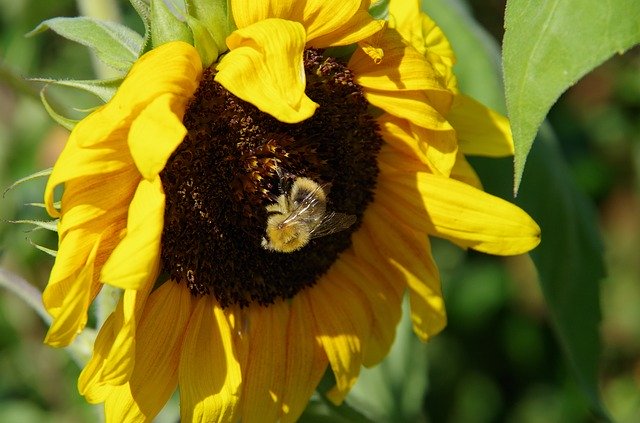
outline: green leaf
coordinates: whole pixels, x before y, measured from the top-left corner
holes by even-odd
[[[537,131],[549,110],[561,94],[583,76],[615,53],[621,53],[640,42],[640,0],[603,1],[599,0],[550,0],[533,2],[528,0],[508,0],[505,18],[505,33],[503,46],[504,66],[507,105],[515,143],[515,173],[514,188],[516,192],[520,183],[526,160]]]
[[[537,269],[545,298],[561,344],[583,390],[587,395],[595,412],[603,419],[608,420],[607,414],[600,401],[598,389],[598,367],[600,352],[599,326],[601,317],[600,310],[600,283],[605,275],[602,243],[597,229],[598,220],[593,207],[577,189],[563,160],[554,134],[549,125],[542,125],[539,137],[539,146],[531,151],[527,176],[523,183],[519,201],[539,224],[542,230],[542,243],[531,254]]]
[[[30,81],[43,82],[50,84],[75,88],[88,92],[96,96],[106,103],[111,99],[122,82],[122,78],[118,78],[105,80],[60,80],[45,78],[29,78]]]
[[[138,57],[142,50],[143,38],[136,32],[120,24],[102,21],[88,17],[59,17],[44,21],[26,36],[32,36],[49,29],[68,39],[91,48],[102,62],[115,69],[126,72]]]
[[[516,202],[533,216],[542,229],[542,242],[531,254],[538,271],[544,295],[553,319],[555,331],[578,380],[590,402],[592,409],[606,420],[606,412],[598,393],[597,369],[599,360],[599,284],[603,276],[604,267],[597,223],[593,208],[575,186],[563,160],[552,140],[547,139],[534,148],[530,158],[527,174]],[[500,73],[491,69],[490,63],[499,63],[498,49],[489,43],[490,39],[479,25],[471,23],[467,10],[460,0],[430,0],[423,2],[423,7],[441,27],[451,42],[458,57],[457,74],[461,89],[500,111],[502,102],[500,92],[490,93],[484,91],[487,87],[500,87]],[[508,160],[477,159],[472,162],[478,171],[488,192],[497,193],[513,202],[512,188],[507,181],[511,180],[512,169]]]
[[[170,10],[164,0],[151,0],[151,18],[150,22],[151,28],[151,37],[153,48],[165,43],[178,40],[193,44],[193,37],[187,24],[184,11],[175,6],[175,11]]]
[[[68,118],[63,116],[53,109],[47,100],[45,94],[46,86],[40,91],[40,97],[45,109],[52,119],[62,126],[70,131],[74,128],[78,121],[73,119]]]

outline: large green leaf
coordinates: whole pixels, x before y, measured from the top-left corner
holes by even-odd
[[[607,415],[599,399],[597,373],[600,346],[599,333],[599,284],[605,273],[597,223],[592,206],[576,188],[557,148],[551,130],[547,129],[539,147],[533,149],[528,168],[517,202],[538,222],[542,230],[542,242],[531,255],[537,268],[544,295],[552,317],[557,336],[575,373],[595,412],[603,416]],[[486,64],[499,61],[492,54],[498,50],[487,45],[488,35],[478,24],[473,22],[459,0],[430,0],[423,2],[423,7],[442,28],[454,47],[458,58],[457,76],[462,91],[473,95],[498,110],[502,109],[501,100],[486,92],[483,85],[500,86],[500,74]],[[510,181],[512,172],[508,162],[485,159],[474,162],[487,189],[512,201]],[[474,34],[477,38],[475,42],[469,38]]]
[[[591,0],[508,0],[505,18],[505,33],[503,47],[505,84],[508,113],[511,120],[516,150],[515,161],[515,190],[519,186],[527,156],[539,127],[551,107],[562,93],[584,75],[615,53],[621,53],[640,42],[640,0],[617,0],[613,1]]]
[[[542,243],[531,254],[539,273],[542,288],[560,343],[577,375],[577,379],[590,401],[595,412],[606,420],[607,414],[600,402],[598,387],[598,367],[600,352],[600,345],[598,328],[600,321],[600,282],[605,276],[602,245],[597,228],[598,220],[593,208],[576,188],[559,150],[558,143],[552,130],[548,125],[543,125],[540,132],[538,145],[531,152],[527,178],[523,182],[519,203],[524,206],[539,223],[542,229]]]
[[[102,62],[115,69],[126,72],[138,57],[142,49],[143,39],[139,34],[125,26],[115,23],[102,21],[87,17],[59,17],[44,21],[28,34],[29,36],[37,34],[49,29],[68,39],[91,48]]]

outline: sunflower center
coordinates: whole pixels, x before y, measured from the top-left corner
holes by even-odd
[[[201,83],[187,109],[183,121],[189,133],[170,158],[161,176],[166,197],[165,222],[162,238],[162,266],[175,282],[185,283],[193,295],[213,294],[222,307],[237,305],[243,307],[256,302],[264,306],[291,297],[317,280],[350,244],[350,237],[359,225],[365,208],[372,199],[378,170],[376,158],[382,142],[375,122],[368,112],[369,106],[349,70],[333,58],[325,58],[319,50],[309,49],[305,51],[306,94],[320,106],[312,117],[298,124],[283,123],[236,97],[214,81],[214,71],[205,71]]]

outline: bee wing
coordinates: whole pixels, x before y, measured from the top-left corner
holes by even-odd
[[[291,214],[285,220],[282,224],[285,225],[295,221],[301,220],[306,221],[312,220],[314,213],[312,211],[321,207],[324,211],[324,205],[322,201],[315,195],[316,191],[308,193],[295,207],[292,207]],[[315,190],[321,189],[320,187]]]
[[[316,238],[326,236],[346,229],[353,225],[357,220],[356,216],[343,213],[330,212],[326,214],[319,225],[317,225],[311,233],[311,238]]]

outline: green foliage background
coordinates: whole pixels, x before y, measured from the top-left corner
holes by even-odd
[[[566,358],[532,263],[527,256],[503,259],[463,252],[443,242],[436,242],[435,251],[442,274],[449,319],[447,330],[425,346],[418,343],[407,325],[401,327],[393,354],[381,366],[366,372],[347,402],[373,421],[420,421],[462,423],[507,422],[597,422]],[[530,212],[533,196],[548,214],[564,213],[561,202],[568,198],[545,197],[554,178],[566,178],[596,206],[596,216],[589,215],[590,204],[577,202],[586,214],[568,215],[566,225],[590,225],[601,229],[608,273],[600,287],[602,356],[598,372],[603,402],[616,422],[640,422],[640,135],[640,50],[636,48],[605,63],[582,79],[561,98],[548,115],[548,126],[534,146],[523,179],[519,201]],[[23,81],[20,77],[95,78],[88,50],[47,32],[32,38],[23,37],[43,20],[58,16],[78,16],[75,1],[0,0],[0,190],[15,180],[52,164],[66,139],[66,131],[55,125],[45,112],[38,97],[40,85]],[[64,351],[52,349],[41,344],[47,327],[31,309],[10,293],[0,290],[0,422],[95,422],[97,413],[78,396],[75,386],[79,370]],[[462,60],[479,48],[478,40],[486,40],[480,47],[491,50],[494,40],[502,40],[504,1],[460,0],[461,14],[432,14],[441,25],[465,15],[468,33],[449,34],[460,58],[461,83],[477,97],[493,105],[502,103],[501,80],[481,78],[500,65],[480,55],[476,61]],[[23,227],[3,222],[7,220],[42,217],[39,210],[22,206],[41,199],[43,181],[36,181],[9,192],[0,201],[0,266],[21,275],[42,290],[53,260],[30,245],[28,240],[53,248],[56,239],[45,231],[25,233]],[[473,162],[490,192],[509,197],[513,166],[509,160],[477,160]],[[574,275],[595,272],[593,258],[568,259],[569,251],[556,250],[548,259],[567,264],[559,268]],[[343,413],[345,422],[355,419],[347,411],[329,410],[321,400],[313,401],[305,421],[337,421],[336,417],[322,418],[323,413]],[[48,91],[52,103],[63,97],[80,108],[91,107],[93,99],[70,90],[52,89]],[[122,1],[123,22],[142,33],[142,26],[131,7]],[[548,149],[559,152],[550,167],[561,176],[552,175],[534,160],[549,160]],[[570,328],[580,336],[582,321],[571,321]],[[584,296],[597,287],[586,283]]]

